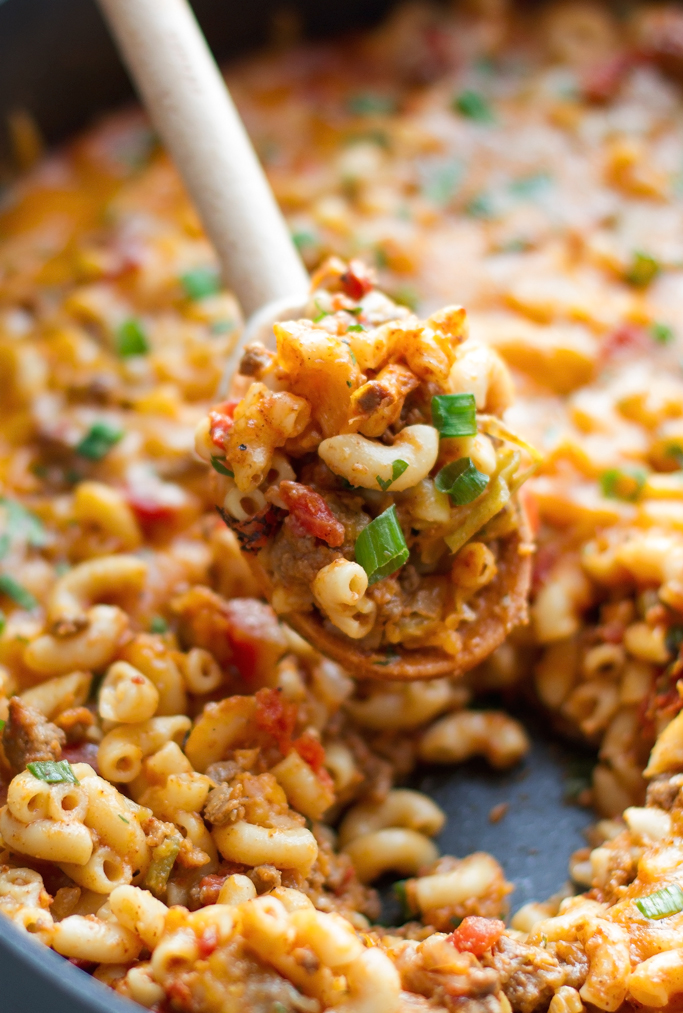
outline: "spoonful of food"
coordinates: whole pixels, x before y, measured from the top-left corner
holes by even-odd
[[[526,620],[532,549],[526,516],[516,492],[539,459],[534,450],[508,430],[500,419],[514,397],[507,368],[494,351],[469,337],[465,309],[452,305],[422,320],[377,291],[372,273],[360,262],[328,261],[310,282],[238,114],[186,0],[99,0],[144,102],[185,183],[218,256],[224,280],[251,316],[226,368],[230,394],[199,424],[196,452],[214,468],[218,511],[236,534],[267,599],[292,628],[356,676],[386,680],[422,679],[465,672],[488,657],[513,627]]]

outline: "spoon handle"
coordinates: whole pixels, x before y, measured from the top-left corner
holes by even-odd
[[[218,255],[224,281],[235,292],[247,316],[274,299],[303,297],[308,290],[308,277],[238,113],[187,0],[98,0],[125,62],[159,134],[173,158]]]

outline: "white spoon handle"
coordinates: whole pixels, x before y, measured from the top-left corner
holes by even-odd
[[[187,0],[98,0],[139,92],[164,143],[171,154],[218,255],[225,283],[235,292],[247,316],[274,299],[303,297],[308,290],[308,278],[262,169],[223,80]]]

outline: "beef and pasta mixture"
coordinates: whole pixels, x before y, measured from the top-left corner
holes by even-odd
[[[514,494],[529,474],[519,463],[535,451],[504,427],[499,418],[512,402],[512,380],[497,352],[468,338],[465,309],[448,306],[422,321],[378,292],[363,262],[329,261],[316,272],[306,318],[274,323],[275,351],[256,341],[247,345],[237,375],[249,384],[244,398],[217,405],[197,429],[196,450],[216,471],[218,510],[253,560],[270,604],[304,635],[316,642],[312,624],[328,627],[320,648],[356,673],[391,679],[403,664],[398,645],[412,653],[406,676],[433,676],[471,665],[487,656],[526,615],[531,546],[520,534],[520,512]],[[501,617],[488,635],[482,632],[481,611]],[[461,623],[476,639],[474,651],[457,630]],[[317,609],[317,619],[300,615]],[[488,586],[486,599],[477,593]]]
[[[531,621],[464,678],[356,680],[326,651],[320,654],[288,621],[316,601],[312,578],[327,564],[357,562],[356,543],[386,511],[397,519],[393,535],[421,538],[412,507],[408,526],[393,452],[408,427],[431,429],[421,377],[408,360],[394,359],[391,391],[419,379],[384,430],[365,430],[380,407],[360,404],[358,428],[319,433],[375,442],[388,469],[375,489],[275,444],[259,483],[231,448],[241,409],[216,405],[222,367],[242,326],[236,302],[219,285],[214,259],[175,174],[138,113],[108,119],[65,150],[47,158],[4,194],[0,219],[0,912],[22,929],[117,992],[156,1013],[578,1013],[683,1008],[683,22],[679,8],[619,6],[618,14],[578,1],[529,14],[475,1],[456,10],[410,3],[377,30],[337,43],[283,47],[295,24],[279,17],[274,49],[233,69],[229,80],[310,270],[317,274],[319,302],[304,323],[283,325],[280,346],[252,348],[241,368],[262,396],[308,400],[306,391],[267,382],[274,354],[320,332],[339,342],[348,373],[380,304],[399,328],[408,325],[450,336],[443,306],[466,305],[471,336],[459,348],[482,350],[471,376],[428,397],[474,393],[480,433],[429,477],[469,457],[465,466],[492,482],[512,434],[545,455],[521,493],[537,537]],[[504,712],[477,707],[477,691],[523,684],[562,732],[592,743],[601,751],[590,790],[600,817],[586,848],[572,856],[572,886],[517,910],[500,865],[489,855],[441,856],[434,841],[447,817],[428,797],[401,785],[416,763],[455,764],[477,754],[502,769],[518,762],[530,746],[522,727]],[[282,518],[306,516],[302,486],[325,502],[345,536],[307,581],[252,521],[265,505]],[[495,433],[482,430],[483,359],[513,374],[516,396]],[[425,603],[377,626],[389,648],[404,645],[414,622],[426,640],[434,603]],[[382,926],[375,884],[385,873],[397,877],[403,924]],[[419,593],[453,570],[420,570],[397,580],[396,594]],[[263,537],[268,590],[239,547]],[[460,595],[455,635],[477,622],[477,596]],[[194,432],[203,423],[213,470],[194,452]],[[211,474],[221,483],[227,526],[215,510]],[[493,554],[503,534],[467,542]],[[418,412],[395,426],[413,396]],[[328,398],[311,401],[317,411],[335,407]]]

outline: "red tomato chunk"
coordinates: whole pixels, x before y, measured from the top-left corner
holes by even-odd
[[[459,927],[448,937],[458,951],[464,951],[472,953],[476,956],[481,956],[496,943],[505,930],[504,922],[500,920],[468,915],[463,921]]]
[[[284,480],[279,484],[279,493],[287,508],[305,532],[324,541],[331,547],[338,547],[343,544],[345,536],[344,527],[331,511],[324,498],[308,486],[295,482]]]

